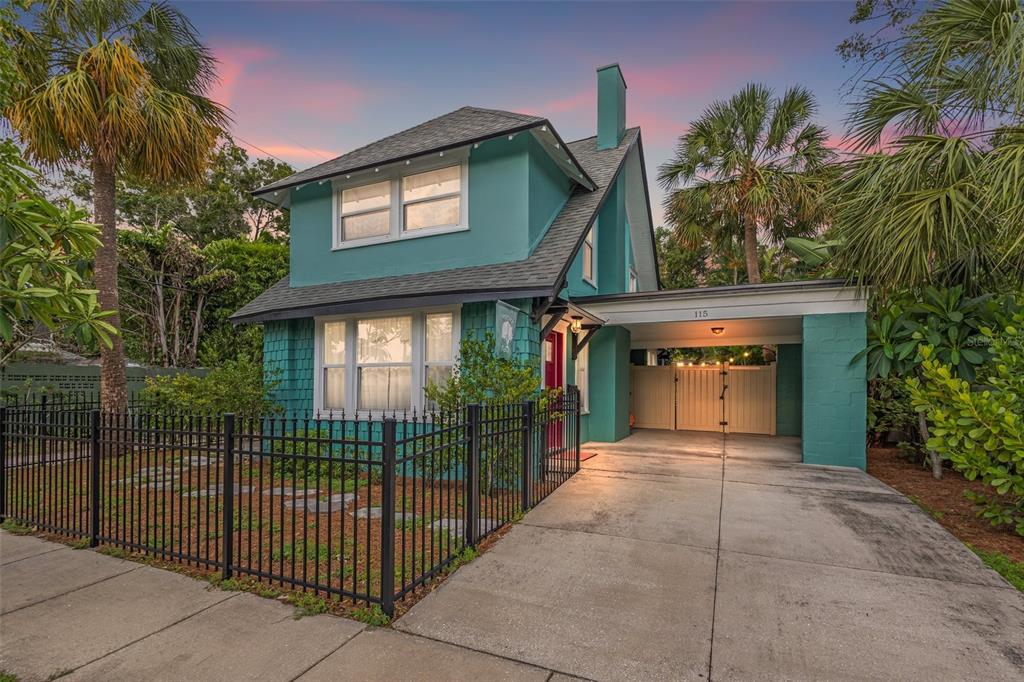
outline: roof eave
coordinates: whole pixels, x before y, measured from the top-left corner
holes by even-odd
[[[302,318],[318,316],[347,314],[455,304],[494,300],[505,298],[530,298],[549,295],[551,288],[542,286],[533,287],[462,290],[453,290],[445,292],[433,292],[426,294],[377,297],[334,303],[324,303],[299,307],[291,307],[248,314],[239,311],[229,318],[233,325]]]
[[[265,195],[276,194],[293,188],[330,179],[341,175],[358,173],[382,166],[400,163],[430,154],[457,149],[507,135],[513,135],[546,126],[561,146],[588,184],[584,186],[592,192],[597,186],[548,119],[542,119],[537,121],[511,127],[502,131],[428,149],[382,161],[340,171],[334,171],[277,186],[269,185],[253,191],[252,196],[275,203]]]

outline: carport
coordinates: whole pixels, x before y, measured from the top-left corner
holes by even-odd
[[[682,439],[692,432],[754,434],[766,438],[799,438],[803,462],[865,468],[866,373],[864,360],[852,360],[866,345],[866,292],[839,280],[806,281],[633,293],[577,298],[573,302],[605,323],[590,343],[590,414],[586,421],[584,438],[599,442],[619,441],[630,435],[630,417],[636,427],[680,432]],[[668,348],[755,345],[777,345],[776,362],[766,366],[660,366],[632,363],[630,356],[653,357],[653,353],[635,353]]]

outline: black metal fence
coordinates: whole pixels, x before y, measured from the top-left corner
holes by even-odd
[[[462,553],[542,500],[579,469],[579,392],[572,386],[555,400],[514,404],[471,405],[457,412],[339,419],[150,414],[138,410],[104,414],[89,403],[12,405],[0,408],[0,517],[45,531],[138,552],[231,576],[249,577],[280,586],[381,607],[390,616],[396,603],[446,570]]]

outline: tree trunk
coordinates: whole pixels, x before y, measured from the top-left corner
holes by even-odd
[[[931,463],[933,479],[940,480],[942,477],[942,461],[941,456],[927,447],[927,442],[929,438],[929,433],[926,418],[924,412],[918,412],[918,426],[924,449],[928,454]]]
[[[743,223],[744,233],[744,250],[748,282],[754,284],[761,283],[761,278],[757,248],[757,228],[756,221],[749,215],[744,217]]]
[[[199,293],[197,299],[196,308],[193,323],[191,346],[188,359],[191,367],[196,364],[198,349],[202,327],[202,320],[203,308],[205,300],[205,294]]]
[[[113,315],[105,319],[117,332],[111,336],[111,348],[101,344],[100,400],[102,409],[108,412],[121,411],[127,409],[127,386],[125,360],[119,307],[117,231],[115,207],[115,177],[113,164],[102,160],[98,153],[93,160],[93,182],[94,219],[101,225],[101,243],[95,255],[94,278],[98,294],[98,301],[103,310],[113,311]]]

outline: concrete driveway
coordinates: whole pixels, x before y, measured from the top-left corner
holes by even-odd
[[[800,465],[797,440],[641,431],[617,444],[601,447],[580,473],[545,500],[489,552],[462,569],[396,623],[395,629],[572,675],[595,679],[1024,679],[1024,598],[906,498],[861,471]]]

